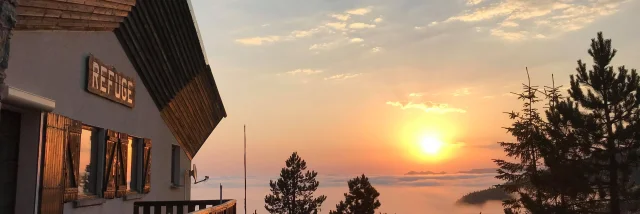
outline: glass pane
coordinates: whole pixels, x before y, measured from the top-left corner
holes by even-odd
[[[80,177],[80,182],[78,186],[79,190],[79,195],[92,195],[95,193],[94,189],[95,185],[92,181],[91,176],[91,157],[92,151],[92,131],[90,130],[83,129],[81,134],[80,155],[79,169]]]
[[[128,142],[128,147],[127,152],[128,150],[127,159],[127,168],[126,177],[127,181],[126,181],[128,185],[127,186],[127,190],[131,190],[132,183],[132,163],[131,165],[133,158],[132,159],[133,145],[133,138],[131,137],[128,138],[129,144]]]

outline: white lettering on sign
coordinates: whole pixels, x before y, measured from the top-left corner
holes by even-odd
[[[90,79],[91,83],[91,87],[95,90],[99,90],[100,86],[99,87],[100,77],[100,67],[98,63],[93,61],[91,71],[93,76]]]
[[[132,108],[135,106],[135,81],[131,78],[117,71],[113,66],[109,66],[101,62],[90,54],[89,58],[87,76],[87,83],[86,87],[89,92],[103,97]]]

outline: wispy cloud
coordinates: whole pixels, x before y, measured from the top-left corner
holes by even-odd
[[[309,47],[309,50],[326,50],[330,49],[333,45],[333,43],[321,43],[317,44],[314,44]]]
[[[318,74],[323,72],[322,70],[306,69],[297,69],[295,70],[294,70],[286,72],[286,74],[290,75],[305,74],[305,75]]]
[[[409,96],[412,97],[421,97],[425,95],[422,93],[410,93]]]
[[[269,36],[265,37],[255,37],[249,38],[237,39],[235,40],[236,42],[244,45],[257,46],[265,44],[272,43],[276,42],[280,40],[280,37],[278,36]]]
[[[379,18],[374,19],[375,24],[376,23],[379,23],[383,21],[383,19],[379,17]]]
[[[416,109],[421,110],[428,113],[437,113],[441,114],[448,113],[466,113],[466,110],[458,108],[451,107],[447,104],[442,103],[426,102],[420,103],[408,102],[404,103],[398,102],[393,102],[390,101],[385,103],[387,104],[395,107],[399,107],[403,110],[412,109]]]
[[[452,95],[455,96],[463,96],[471,94],[470,89],[471,88],[462,88],[455,90]]]
[[[362,75],[361,73],[357,73],[353,74],[349,73],[344,73],[346,74],[339,74],[335,75],[325,78],[325,80],[333,80],[340,81],[357,77]]]
[[[365,41],[361,38],[353,38],[348,41],[351,43],[359,43]]]
[[[330,22],[332,23],[327,23],[326,26],[333,28],[337,30],[345,30],[347,25],[347,24],[343,22]]]
[[[338,20],[343,21],[348,21],[346,20],[350,19],[350,15],[348,14],[333,14],[330,16]]]
[[[376,25],[364,23],[360,23],[360,22],[358,23],[351,23],[349,26],[349,28],[354,29],[358,29],[375,28],[376,26]]]
[[[560,1],[552,0],[541,0],[537,1],[523,0],[501,0],[495,3],[479,7],[477,5],[483,2],[482,0],[468,0],[467,5],[471,8],[458,15],[450,17],[444,21],[447,22],[457,21],[466,22],[477,22],[497,19],[502,20],[497,22],[492,28],[491,35],[512,41],[518,41],[532,38],[537,39],[546,38],[550,35],[558,35],[583,28],[597,19],[617,12],[621,4],[630,0],[610,0],[576,1],[564,0]]]
[[[302,38],[311,36],[314,34],[321,32],[322,28],[311,28],[313,29],[305,30],[295,30],[290,33],[290,37],[297,38]]]
[[[467,3],[467,5],[475,5],[479,4],[483,2],[483,0],[468,0]]]
[[[377,53],[382,51],[382,48],[380,47],[375,47],[371,49],[372,54],[373,53]]]
[[[359,8],[346,11],[345,13],[353,15],[364,15],[369,13],[373,10],[372,9],[371,7],[367,7],[363,8]]]

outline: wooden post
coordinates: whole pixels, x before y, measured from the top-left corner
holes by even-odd
[[[0,0],[0,109],[2,105],[2,101],[6,96],[8,86],[5,83],[6,74],[5,72],[8,67],[9,54],[10,50],[10,42],[12,31],[16,24],[16,12],[17,0]]]

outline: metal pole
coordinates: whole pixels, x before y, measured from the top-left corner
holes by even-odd
[[[244,213],[247,214],[246,196],[247,187],[246,176],[246,140],[246,125],[244,125],[244,188],[245,186],[244,193]]]
[[[220,204],[222,204],[222,186],[220,182]]]

